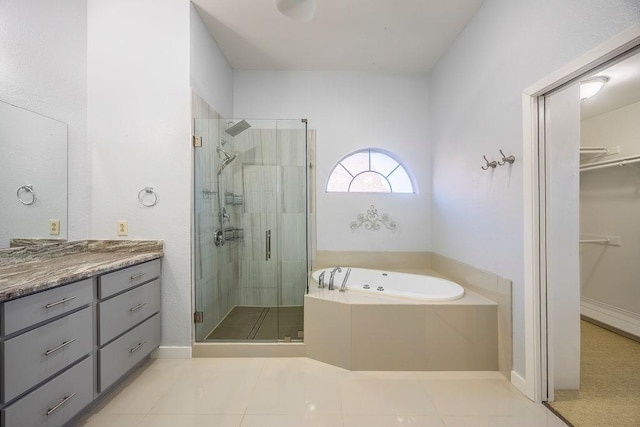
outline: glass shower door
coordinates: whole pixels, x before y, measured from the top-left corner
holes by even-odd
[[[195,148],[195,195],[195,248],[196,310],[202,312],[203,322],[196,325],[196,340],[253,341],[300,340],[303,336],[303,299],[307,285],[307,171],[306,124],[298,120],[245,120],[246,127],[240,132],[229,132],[230,126],[243,120],[195,120],[196,136],[202,136],[202,147]]]

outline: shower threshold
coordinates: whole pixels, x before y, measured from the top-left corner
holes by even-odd
[[[206,337],[205,341],[271,341],[278,340],[287,342],[292,341],[301,341],[303,337],[304,319],[303,306],[271,307],[235,306],[210,334]]]

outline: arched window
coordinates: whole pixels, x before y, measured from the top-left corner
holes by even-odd
[[[343,158],[333,169],[329,177],[326,188],[326,192],[366,192],[389,193],[415,193],[413,183],[405,167],[390,153],[377,149],[365,149],[350,154]]]

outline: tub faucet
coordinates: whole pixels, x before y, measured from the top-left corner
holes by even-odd
[[[324,271],[319,275],[318,288],[324,288],[325,286],[324,281],[325,271]]]
[[[334,290],[334,278],[336,271],[340,272],[343,270],[339,267],[337,267],[330,271],[330,279],[329,281],[328,290]]]

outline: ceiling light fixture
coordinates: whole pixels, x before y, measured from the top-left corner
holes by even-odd
[[[314,16],[316,9],[316,0],[273,0],[279,12],[293,20],[301,22],[310,22]]]
[[[591,78],[585,80],[580,83],[580,96],[581,100],[587,99],[592,97],[596,95],[609,80],[609,78],[605,76],[599,76]]]

